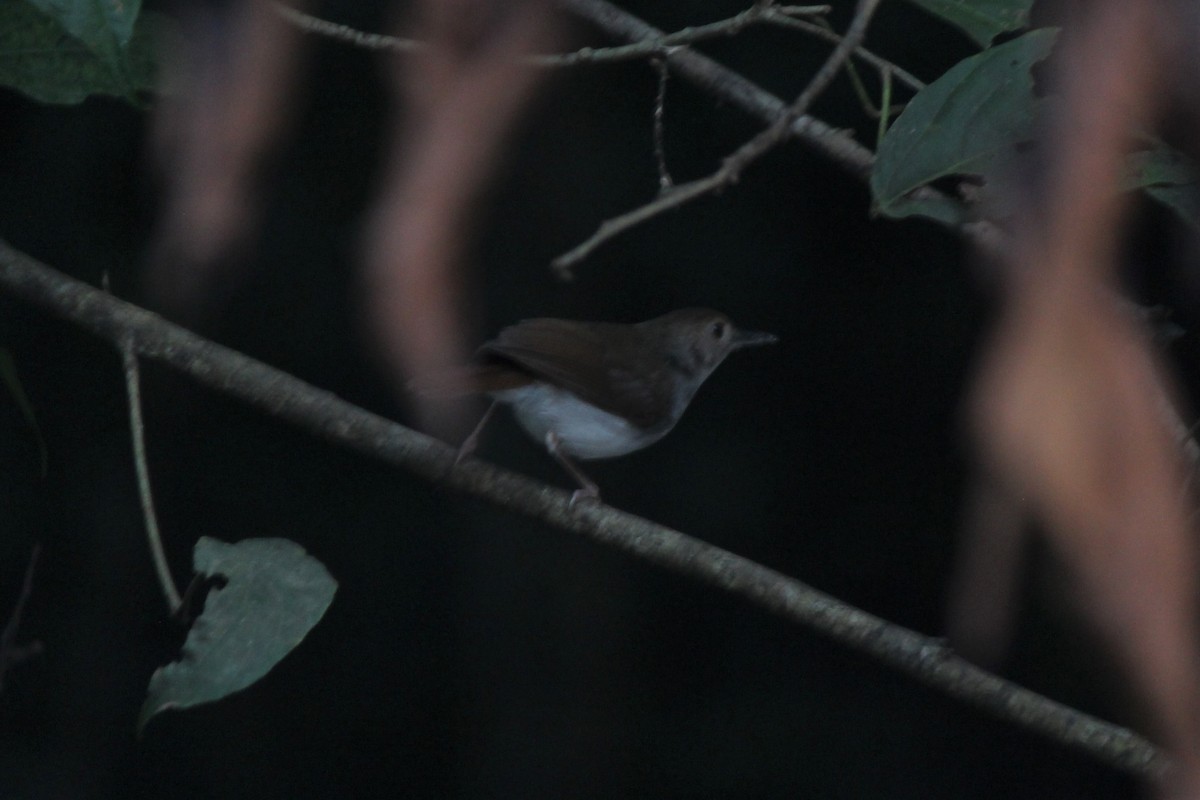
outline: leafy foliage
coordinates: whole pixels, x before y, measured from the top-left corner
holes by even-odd
[[[1049,55],[1056,38],[1056,30],[1042,28],[963,60],[915,96],[881,141],[870,182],[878,212],[890,217],[922,216],[952,225],[964,222],[965,212],[961,204],[912,196],[913,191],[948,176],[978,176],[988,187],[1012,169],[1019,145],[1034,138],[1034,122],[1054,97],[1036,98],[1030,69]],[[1126,190],[1141,189],[1193,226],[1200,217],[1196,169],[1179,153],[1160,143],[1130,156],[1121,185]]]

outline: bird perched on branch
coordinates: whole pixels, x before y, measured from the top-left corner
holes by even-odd
[[[675,311],[635,325],[541,318],[526,320],[502,330],[498,336],[480,347],[474,364],[414,380],[410,386],[420,393],[445,396],[480,393],[494,398],[491,406],[459,450],[458,462],[473,452],[480,433],[500,403],[510,406],[521,427],[544,446],[581,485],[571,500],[599,499],[599,489],[573,461],[618,457],[654,444],[675,426],[700,386],[731,352],[746,347],[777,342],[773,334],[739,330],[725,314],[707,309],[692,308]]]

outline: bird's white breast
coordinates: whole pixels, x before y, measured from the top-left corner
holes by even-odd
[[[510,405],[518,421],[526,431],[540,442],[544,442],[548,433],[555,433],[564,452],[582,459],[595,459],[617,457],[645,447],[661,438],[669,431],[670,426],[648,430],[635,425],[623,418],[605,411],[584,401],[571,392],[543,383],[537,383],[524,387],[492,393],[495,398]]]

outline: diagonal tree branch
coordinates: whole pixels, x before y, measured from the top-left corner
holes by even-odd
[[[0,288],[68,320],[119,346],[126,341],[140,356],[166,363],[207,386],[236,397],[326,439],[403,468],[416,475],[612,547],[732,594],[893,666],[925,684],[1011,722],[1088,753],[1106,763],[1139,776],[1157,779],[1170,764],[1155,746],[1136,733],[1085,714],[988,673],[957,656],[941,642],[880,619],[760,564],[660,525],[601,504],[570,507],[570,494],[477,461],[454,466],[455,449],[353,405],[327,392],[237,352],[200,337],[149,312],[56,271],[0,242]]]

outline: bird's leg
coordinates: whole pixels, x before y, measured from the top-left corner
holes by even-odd
[[[458,466],[462,461],[472,455],[478,444],[479,437],[484,427],[493,415],[499,402],[494,399],[485,413],[474,429],[462,443],[459,448],[454,462],[454,466]]]
[[[579,484],[582,488],[574,492],[568,506],[573,507],[580,500],[591,500],[599,502],[600,494],[598,486],[588,478],[576,464],[562,452],[558,435],[551,431],[546,434],[545,443],[548,451]]]

